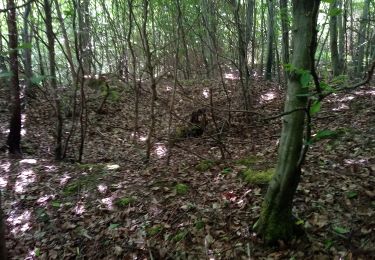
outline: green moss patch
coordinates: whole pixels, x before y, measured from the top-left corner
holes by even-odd
[[[154,236],[160,233],[164,228],[164,226],[159,224],[157,225],[156,225],[146,228],[146,233],[148,237]]]
[[[211,160],[202,160],[199,164],[195,167],[197,171],[203,172],[208,170],[212,168],[215,164],[215,162]]]
[[[185,239],[189,232],[190,231],[183,229],[185,230],[178,231],[175,235],[170,238],[172,242],[176,242],[174,243],[181,241]]]
[[[135,202],[135,198],[131,197],[124,197],[120,198],[119,197],[116,201],[115,199],[115,205],[119,207],[125,207],[129,205],[130,204]]]
[[[258,157],[254,156],[250,156],[246,157],[239,159],[235,161],[235,164],[240,165],[246,166],[248,167],[252,166],[258,162],[259,162],[260,159]]]
[[[185,195],[188,191],[189,187],[185,184],[180,183],[176,185],[175,188],[177,194],[180,195]]]
[[[275,172],[275,170],[274,168],[270,168],[263,171],[253,170],[254,169],[249,169],[242,173],[242,175],[245,181],[252,184],[267,184],[272,178]]]

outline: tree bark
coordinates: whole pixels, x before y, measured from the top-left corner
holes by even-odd
[[[44,0],[45,19],[47,39],[48,39],[49,62],[50,72],[50,87],[52,88],[53,92],[54,103],[56,116],[55,141],[55,160],[62,160],[62,141],[63,121],[61,109],[60,98],[58,92],[56,73],[55,47],[55,41],[52,22],[51,4],[49,0]]]
[[[342,72],[342,66],[340,56],[338,49],[338,14],[334,14],[338,8],[338,0],[336,0],[330,4],[330,20],[329,24],[330,36],[330,42],[331,60],[332,64],[333,76],[337,76],[341,74]]]
[[[302,87],[300,80],[301,75],[296,72],[289,75],[286,101],[284,111],[291,111],[302,107],[302,109],[289,114],[284,117],[280,144],[278,152],[278,160],[275,174],[269,185],[262,207],[261,214],[259,219],[255,226],[259,234],[269,243],[273,243],[279,240],[288,240],[296,233],[296,226],[292,214],[292,204],[294,195],[300,179],[301,170],[300,167],[300,160],[302,153],[303,136],[305,113],[303,110],[307,105],[307,98],[298,95],[307,93],[307,89]],[[299,70],[307,70],[311,71],[314,65],[311,57],[315,53],[316,37],[316,29],[317,17],[320,0],[305,1],[293,0],[293,33],[294,51],[292,59],[292,65]]]
[[[265,77],[268,81],[272,79],[272,71],[274,52],[273,45],[274,47],[274,4],[273,0],[268,0],[268,8],[267,29],[267,49],[266,56],[267,54],[266,61],[266,66]]]
[[[7,7],[10,11],[8,13],[7,21],[8,25],[9,39],[8,45],[9,51],[10,71],[12,74],[10,80],[11,95],[12,99],[11,110],[11,115],[8,138],[7,143],[9,149],[9,153],[13,156],[18,158],[22,156],[20,144],[21,140],[21,104],[20,93],[19,78],[19,74],[18,49],[17,51],[18,43],[18,36],[16,14],[15,4],[14,0],[7,0]]]

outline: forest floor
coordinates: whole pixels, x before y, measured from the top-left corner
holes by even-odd
[[[173,119],[173,130],[186,126],[190,116],[196,109],[206,107],[209,125],[201,137],[186,138],[175,143],[171,152],[170,166],[166,164],[169,113],[167,104],[173,92],[173,83],[165,81],[158,84],[159,98],[157,102],[157,120],[152,157],[148,164],[144,163],[145,141],[149,119],[149,93],[145,84],[140,101],[140,133],[133,142],[134,100],[130,90],[119,93],[105,106],[106,114],[95,113],[102,99],[89,91],[88,116],[88,128],[83,160],[80,164],[72,160],[58,163],[53,160],[53,130],[55,121],[51,106],[41,92],[31,101],[23,118],[23,148],[24,156],[22,160],[8,159],[5,153],[0,154],[0,183],[3,193],[3,206],[7,228],[7,248],[12,259],[319,259],[375,259],[375,89],[368,86],[349,93],[333,95],[324,102],[322,109],[313,120],[313,132],[324,129],[336,131],[336,136],[312,145],[303,168],[302,178],[294,201],[294,213],[306,232],[304,237],[285,242],[281,241],[277,247],[266,247],[251,228],[259,216],[261,203],[267,187],[262,180],[250,180],[242,173],[247,170],[270,172],[275,167],[281,119],[262,120],[282,112],[283,92],[277,84],[254,80],[253,85],[253,113],[248,114],[238,111],[232,115],[230,128],[226,123],[228,104],[220,82],[212,81],[183,81],[176,91],[175,113],[181,120]],[[229,108],[239,110],[241,97],[233,94],[240,92],[234,81],[228,78],[226,86],[233,105]],[[5,143],[8,120],[3,91],[0,118],[1,133],[0,142]],[[212,118],[212,111],[221,130],[226,159],[221,161],[220,147]],[[78,151],[79,135],[78,129],[68,152],[70,157]],[[215,109],[211,111],[209,96],[212,92]]]

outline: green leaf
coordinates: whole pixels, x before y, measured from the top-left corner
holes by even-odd
[[[329,3],[330,3],[330,4],[334,2],[334,0],[322,0],[322,2]]]
[[[32,48],[32,44],[30,43],[23,43],[17,47],[18,50],[27,49],[31,49]]]
[[[58,208],[60,207],[61,203],[58,201],[52,201],[52,206]]]
[[[315,101],[310,108],[310,114],[311,116],[314,115],[320,111],[321,107],[321,102],[319,101]]]
[[[329,10],[328,15],[332,17],[339,15],[342,13],[342,10],[338,8],[333,8]]]
[[[336,131],[328,130],[330,129],[326,129],[322,130],[316,133],[316,135],[314,137],[314,141],[319,141],[317,140],[332,138],[337,137],[338,133]]]
[[[358,193],[354,191],[350,191],[346,193],[347,198],[352,199],[357,197],[358,195]]]
[[[114,229],[120,226],[120,224],[115,223],[111,223],[109,227],[109,229]]]
[[[301,75],[300,80],[300,84],[301,82],[302,87],[307,87],[311,81],[312,79],[312,77],[310,73],[308,72],[303,72]]]
[[[338,226],[334,226],[333,228],[333,232],[334,231],[339,234],[346,234],[350,232],[350,230],[344,227]]]
[[[327,84],[328,83],[321,82],[320,85],[321,89],[327,92],[331,93],[335,93],[336,91],[334,88]]]

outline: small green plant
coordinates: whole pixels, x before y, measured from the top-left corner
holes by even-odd
[[[215,164],[215,162],[211,160],[203,160],[195,167],[198,171],[202,172],[206,171],[212,168]]]
[[[243,171],[243,176],[246,182],[254,184],[267,184],[272,178],[275,172],[275,168],[271,168],[263,171],[258,171],[251,169],[249,169],[244,172]]]
[[[188,186],[185,184],[180,183],[176,185],[175,188],[177,194],[180,195],[185,195],[188,191]]]
[[[190,231],[184,230],[180,230],[182,231],[178,231],[171,239],[172,242],[177,242],[181,241],[185,239],[189,232]]]
[[[243,158],[242,158],[235,161],[235,164],[240,165],[246,166],[249,167],[253,165],[259,161],[259,160],[260,159],[255,156],[251,156]]]
[[[233,172],[233,169],[228,167],[229,168],[225,168],[220,172],[225,175],[226,174]]]
[[[146,228],[146,232],[147,236],[151,237],[156,235],[161,232],[164,228],[163,225],[157,224],[159,225],[156,225]]]
[[[196,229],[199,230],[203,229],[205,226],[205,225],[204,221],[203,221],[199,219],[199,220],[196,221],[195,224],[194,223]]]
[[[121,198],[120,198],[115,201],[115,205],[119,207],[125,207],[129,205],[130,204],[135,202],[135,199],[132,197],[123,197]]]

